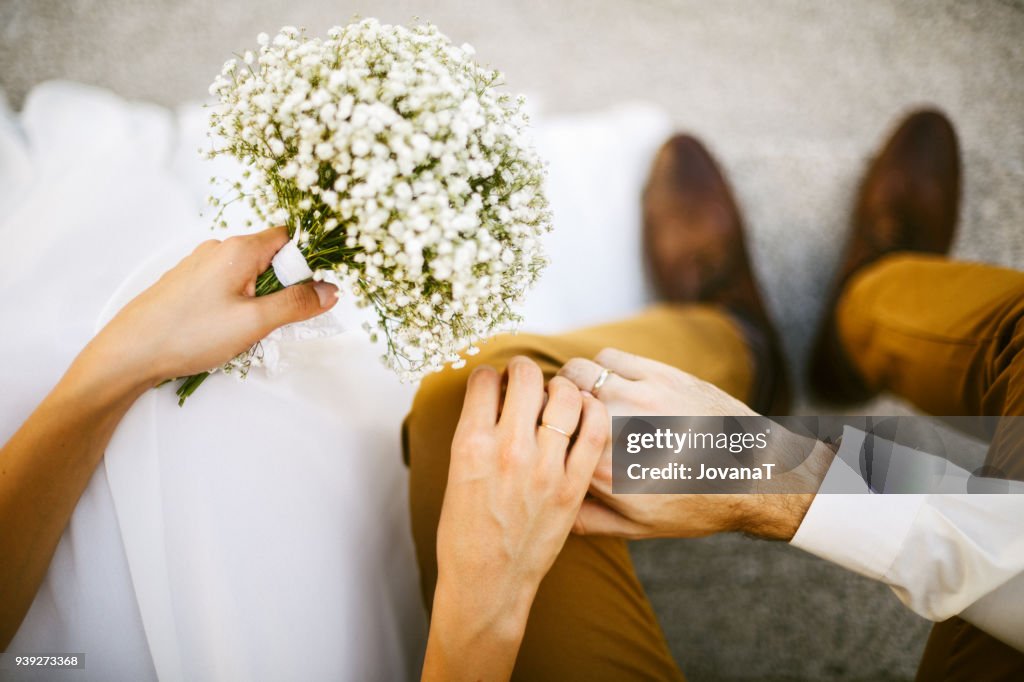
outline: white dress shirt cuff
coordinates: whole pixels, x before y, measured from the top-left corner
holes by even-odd
[[[884,495],[873,494],[861,474],[847,463],[857,461],[865,436],[863,431],[847,426],[844,430],[841,446],[819,490],[791,542],[793,546],[871,578],[883,581],[900,552],[919,512],[928,498],[923,494],[906,494]]]

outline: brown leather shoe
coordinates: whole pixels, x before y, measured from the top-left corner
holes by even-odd
[[[696,138],[686,135],[676,135],[668,140],[656,154],[643,197],[644,239],[646,257],[660,298],[670,302],[698,302],[718,304],[726,308],[741,324],[755,358],[757,375],[750,402],[752,407],[763,414],[782,415],[789,410],[789,391],[786,369],[777,336],[765,309],[749,264],[741,218],[727,181],[709,153]]]
[[[853,217],[853,228],[826,313],[812,353],[809,378],[813,392],[822,400],[840,404],[865,401],[878,391],[864,384],[839,341],[835,320],[835,308],[846,284],[854,274],[884,255],[901,250],[947,254],[952,242],[959,209],[961,182],[958,140],[952,124],[941,112],[923,109],[906,117],[871,164],[862,182]]]

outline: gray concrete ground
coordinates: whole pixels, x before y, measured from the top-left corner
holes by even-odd
[[[0,0],[0,84],[17,105],[33,83],[56,77],[107,86],[122,95],[171,105],[200,97],[228,51],[251,45],[256,32],[294,23],[318,32],[355,14],[402,22],[416,16],[435,22],[456,40],[474,43],[482,59],[503,67],[513,88],[540,94],[548,111],[582,110],[638,97],[666,107],[680,128],[702,135],[730,173],[747,216],[756,263],[797,373],[843,240],[852,193],[864,163],[900,113],[927,102],[948,111],[960,131],[965,161],[965,202],[956,256],[1024,267],[1024,4],[1018,0],[862,2],[641,0],[523,0],[514,3],[441,1],[209,0]],[[782,546],[733,537],[691,542],[663,541],[636,547],[637,562],[679,661],[692,679],[910,679],[922,647],[928,624],[905,611],[885,589]]]

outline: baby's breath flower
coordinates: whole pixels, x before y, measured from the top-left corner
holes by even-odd
[[[398,26],[367,19],[328,31],[326,39],[308,37],[301,29],[286,25],[275,37],[260,33],[256,49],[228,62],[209,90],[217,100],[211,116],[211,136],[219,146],[208,156],[230,155],[246,165],[245,185],[235,190],[263,220],[288,226],[318,278],[331,271],[348,284],[357,303],[377,309],[378,325],[365,328],[372,339],[381,331],[387,343],[386,363],[407,380],[450,364],[462,366],[460,354],[475,355],[479,341],[520,321],[513,308],[546,265],[539,237],[550,228],[550,215],[542,187],[545,168],[525,138],[524,99],[500,91],[501,73],[477,65],[470,45],[456,46],[433,25]]]

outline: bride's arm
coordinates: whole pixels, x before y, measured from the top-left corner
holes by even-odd
[[[337,289],[326,283],[298,285],[266,297],[254,298],[255,280],[288,238],[282,227],[250,236],[204,243],[145,292],[128,304],[83,350],[51,392],[0,451],[0,585],[0,651],[5,650],[24,617],[44,577],[60,537],[111,436],[123,415],[144,391],[166,379],[198,373],[225,362],[282,324],[305,319],[333,306]]]
[[[423,674],[423,680],[496,680],[509,679],[537,588],[563,546],[586,493],[596,464],[609,438],[609,420],[602,403],[559,376],[547,385],[547,401],[541,368],[521,356],[509,362],[508,388],[502,403],[500,377],[492,368],[480,367],[469,378],[462,414],[453,440],[449,476],[438,529],[438,576]]]

